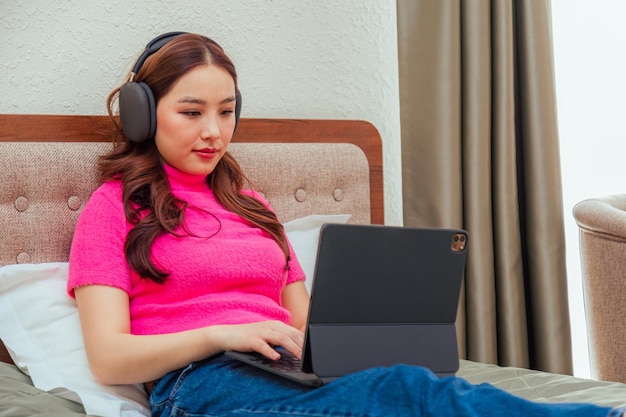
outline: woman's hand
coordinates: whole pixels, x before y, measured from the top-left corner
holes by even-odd
[[[206,329],[211,333],[210,338],[215,341],[226,351],[230,350],[246,352],[255,351],[273,360],[280,359],[280,354],[273,348],[279,346],[293,354],[297,357],[301,359],[304,340],[304,333],[296,328],[278,321],[265,321],[256,323],[233,325],[220,325],[212,326]]]

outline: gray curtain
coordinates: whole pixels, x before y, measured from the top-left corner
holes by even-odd
[[[406,226],[431,227],[464,227],[470,236],[468,260],[457,323],[461,356],[471,360],[572,374],[572,361],[565,263],[565,249],[551,29],[550,0],[397,0],[401,108],[404,220]]]

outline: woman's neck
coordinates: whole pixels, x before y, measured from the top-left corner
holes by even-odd
[[[190,174],[182,171],[164,162],[163,165],[166,175],[172,189],[188,189],[207,190],[208,186],[207,180],[207,176],[202,174]]]

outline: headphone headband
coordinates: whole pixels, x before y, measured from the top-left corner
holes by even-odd
[[[131,82],[133,76],[137,73],[148,57],[156,52],[163,46],[171,40],[180,35],[188,33],[186,32],[170,32],[158,36],[152,40],[146,45],[145,49],[139,57],[133,67],[131,74]]]

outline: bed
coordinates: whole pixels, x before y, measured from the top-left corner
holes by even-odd
[[[0,241],[0,416],[134,416],[149,415],[144,387],[140,385],[105,387],[96,384],[87,367],[75,306],[64,290],[68,254],[74,224],[81,208],[96,185],[94,169],[97,156],[108,149],[112,125],[105,116],[0,115],[0,221],[2,237]],[[244,119],[240,123],[230,149],[244,169],[252,186],[269,200],[281,219],[304,268],[311,275],[318,229],[324,222],[384,223],[382,144],[376,128],[368,122],[344,120]],[[562,402],[583,401],[615,406],[626,406],[626,384],[589,380],[517,368],[509,368],[461,360],[458,375],[474,383],[488,382],[523,397],[540,401]]]

